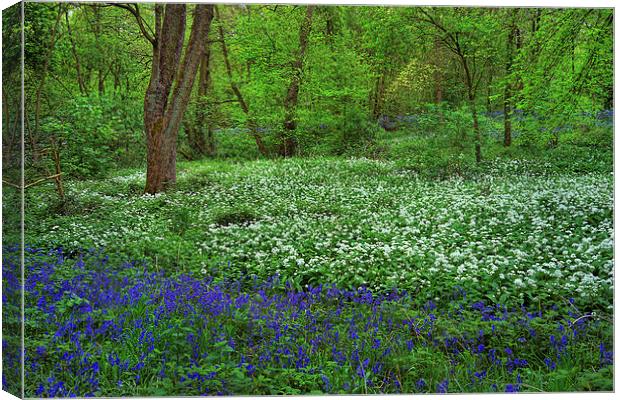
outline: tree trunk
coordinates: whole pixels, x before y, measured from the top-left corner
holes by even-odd
[[[297,150],[297,139],[295,135],[295,131],[297,126],[296,115],[296,111],[303,67],[303,63],[308,43],[308,40],[312,24],[312,19],[313,11],[315,6],[307,6],[305,18],[301,25],[299,36],[299,47],[297,56],[293,64],[293,75],[284,102],[285,114],[285,118],[283,126],[284,132],[281,138],[281,142],[279,150],[279,154],[284,157],[289,157],[295,155]]]
[[[92,24],[93,26],[93,31],[95,38],[95,43],[98,54],[102,58],[98,60],[97,65],[97,70],[98,92],[99,96],[103,96],[105,92],[105,78],[107,74],[104,72],[103,57],[104,57],[103,52],[100,41],[101,33],[101,19],[100,8],[96,6],[92,7],[94,20]]]
[[[14,107],[9,105],[9,101],[5,91],[7,85],[5,84],[2,88],[2,107],[4,120],[3,123],[2,154],[3,158],[3,162],[5,166],[11,165],[12,150],[13,150],[15,139],[20,136],[16,134],[17,129],[12,129],[10,109],[11,111]],[[4,73],[8,75],[8,71]]]
[[[153,43],[153,59],[151,77],[144,100],[144,118],[147,146],[147,178],[145,192],[150,193],[160,192],[176,183],[176,149],[178,132],[182,118],[187,106],[198,67],[213,16],[213,5],[200,4],[195,6],[192,29],[182,60],[181,55],[184,43],[186,12],[186,6],[182,4],[158,4],[155,8],[155,39]]]
[[[256,122],[250,114],[249,111],[249,107],[232,75],[232,68],[229,59],[227,46],[226,44],[224,32],[221,22],[218,27],[219,37],[220,41],[227,74],[230,86],[237,100],[237,101],[247,118],[248,129],[253,137],[260,153],[264,156],[268,156],[269,152],[262,140],[261,136],[258,132],[258,127]],[[219,14],[216,7],[215,11],[219,20]]]
[[[385,72],[382,72],[380,76],[377,79],[375,86],[375,92],[373,98],[373,103],[372,112],[373,120],[377,120],[380,116],[382,112],[383,98],[385,90],[385,80],[384,76]]]
[[[492,101],[491,103],[492,89],[491,91],[493,80],[493,71],[489,71],[487,77],[487,85],[486,90],[487,88],[486,99],[486,110],[489,115],[492,111]]]
[[[194,111],[190,117],[184,120],[184,126],[191,152],[186,156],[190,159],[196,159],[206,155],[213,156],[215,153],[215,144],[211,128],[208,122],[209,105],[206,96],[209,90],[211,84],[210,73],[210,44],[207,43],[200,62],[197,96]]]
[[[120,79],[121,73],[121,68],[119,63],[118,62],[114,64],[113,64],[111,68],[111,71],[113,76],[114,82],[113,80],[114,90],[114,94],[116,95],[121,85]]]
[[[37,148],[36,138],[39,134],[40,122],[40,112],[42,95],[48,72],[50,62],[56,42],[56,36],[58,28],[63,11],[62,5],[59,5],[58,12],[55,22],[54,27],[52,28],[49,47],[43,65],[42,72],[36,92],[35,97],[34,124],[34,132],[29,130],[29,138],[31,146],[33,161],[36,162],[39,156]]]
[[[465,77],[465,81],[468,92],[468,98],[472,115],[473,123],[473,127],[475,135],[475,150],[476,162],[478,163],[482,162],[481,142],[481,135],[478,118],[477,112],[476,99],[476,88],[474,84],[467,60],[461,52],[460,57],[461,63],[463,67]]]
[[[208,121],[209,105],[206,97],[211,85],[211,76],[210,65],[211,57],[210,46],[208,43],[201,59],[198,93],[199,98],[198,103],[197,118],[196,120],[198,128],[197,134],[195,141],[197,147],[201,149],[200,154],[212,156],[215,155],[215,144],[211,125]]]
[[[60,155],[60,148],[55,137],[52,135],[51,141],[51,145],[52,158],[54,162],[54,172],[56,189],[63,208],[65,204],[65,194],[64,187],[62,179],[61,162]]]
[[[475,146],[475,150],[476,162],[479,163],[482,161],[481,142],[481,134],[479,126],[477,111],[476,105],[475,98],[470,97],[470,104],[473,121],[473,126],[475,134],[475,139],[476,141]]]
[[[72,34],[71,25],[69,19],[68,8],[65,13],[65,16],[67,28],[67,33],[70,40],[72,53],[74,57],[75,61],[76,75],[79,88],[81,95],[87,95],[87,90],[83,76],[82,71],[80,60],[77,51],[75,41]]]
[[[510,89],[508,84],[506,84],[504,96],[504,143],[503,143],[505,147],[509,147],[511,144],[511,116],[512,112],[510,98],[511,94],[510,93]]]
[[[504,144],[505,148],[511,146],[511,123],[512,107],[511,103],[512,97],[512,92],[511,88],[512,84],[510,75],[512,71],[513,55],[513,49],[516,31],[515,20],[515,14],[513,11],[513,20],[507,36],[506,49],[507,55],[505,72],[507,77],[504,84]]]
[[[520,54],[523,46],[523,40],[521,30],[517,24],[515,24],[515,28],[514,32],[515,38],[514,44],[516,48],[517,54]],[[524,85],[523,80],[522,81],[520,74],[517,78],[513,90],[514,88],[517,92],[523,90]]]
[[[433,63],[434,67],[433,73],[434,89],[433,98],[434,96],[434,103],[438,106],[440,106],[443,99],[443,87],[442,89],[443,81],[443,65],[442,56],[441,39],[437,37],[434,40],[434,49],[433,53],[434,59]],[[436,111],[439,122],[442,127],[445,123],[445,116],[440,107],[436,107]]]

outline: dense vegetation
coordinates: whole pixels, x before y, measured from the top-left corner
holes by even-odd
[[[533,311],[485,301],[473,301],[460,286],[445,294],[440,307],[432,300],[425,303],[411,292],[393,291],[379,295],[365,288],[344,291],[333,285],[308,286],[300,292],[277,280],[214,281],[212,277],[180,275],[175,278],[166,277],[164,271],[150,272],[142,263],[113,263],[107,256],[92,250],[76,256],[62,249],[50,251],[28,248],[27,304],[28,310],[27,379],[26,393],[40,397],[84,395],[132,396],[158,395],[348,393],[387,393],[513,391],[610,390],[612,375],[611,331],[604,321],[576,306],[573,299]],[[8,297],[19,293],[9,269],[16,259],[15,249],[5,248],[5,273],[9,282]],[[8,358],[9,367],[18,370],[16,360]]]
[[[613,10],[604,9],[419,8],[253,5],[246,6],[25,3],[25,189],[20,188],[19,5],[3,11],[3,389],[19,394],[20,252],[25,251],[25,392],[26,397],[236,394],[380,393],[613,390],[613,230]],[[20,194],[24,194],[25,245],[20,246]]]

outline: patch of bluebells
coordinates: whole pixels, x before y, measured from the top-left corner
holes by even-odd
[[[21,275],[19,247],[17,245],[3,247],[2,278],[2,305],[2,317],[3,321],[2,332],[2,355],[3,359],[2,374],[2,390],[6,391],[18,397],[21,397],[21,374],[20,374],[22,362],[21,357],[21,328],[19,324],[21,317],[21,296],[20,277]],[[36,350],[38,354],[43,355],[41,345]]]
[[[462,287],[444,302],[422,300],[405,291],[375,293],[363,287],[352,290],[329,285],[308,286],[300,291],[275,276],[263,281],[254,276],[236,280],[187,275],[169,276],[162,271],[153,273],[143,262],[114,263],[99,250],[68,252],[61,248],[47,250],[27,248],[26,255],[26,352],[26,396],[44,397],[148,395],[216,395],[272,393],[261,384],[267,375],[279,389],[289,387],[328,393],[392,393],[468,391],[518,391],[522,389],[521,372],[529,368],[553,373],[564,362],[571,363],[571,352],[595,342],[592,364],[601,369],[613,363],[611,336],[602,333],[600,320],[576,317],[574,303],[565,313],[558,306],[533,310],[470,300]],[[19,260],[16,247],[4,247],[3,258],[4,306],[15,299],[20,287],[14,271]],[[418,361],[430,354],[432,368],[416,367]],[[5,351],[5,364],[13,362],[11,353]],[[164,393],[149,391],[157,387],[166,389]],[[581,365],[585,372],[593,366]]]
[[[400,115],[392,116],[386,115],[382,115],[378,117],[377,123],[383,128],[388,131],[394,130],[403,127],[412,127],[418,125],[419,116],[415,115]]]

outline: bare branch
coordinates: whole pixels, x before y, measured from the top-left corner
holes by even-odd
[[[124,4],[122,3],[110,3],[111,5],[127,10],[132,14],[133,14],[139,26],[141,32],[146,39],[155,47],[157,43],[157,39],[153,33],[152,29],[146,23],[140,14],[139,9],[137,4],[133,3]]]
[[[39,179],[24,186],[24,189],[37,185],[47,180],[53,179],[57,178],[62,175],[62,173],[58,173],[50,176]],[[11,182],[4,179],[1,180],[5,184],[16,188],[21,190],[22,186]]]
[[[24,188],[25,189],[36,185],[50,179],[54,179],[59,177],[64,173],[59,173],[46,177],[43,178],[25,185]]]

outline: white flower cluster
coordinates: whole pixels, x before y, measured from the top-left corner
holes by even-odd
[[[219,162],[182,164],[178,182],[204,176],[208,184],[155,197],[114,193],[113,187],[121,183],[145,181],[142,173],[133,173],[101,182],[84,182],[68,187],[68,194],[83,202],[95,202],[99,205],[93,213],[74,217],[52,217],[26,231],[32,242],[40,243],[64,241],[88,246],[102,246],[121,250],[129,246],[138,250],[148,248],[183,255],[187,268],[197,272],[216,261],[232,261],[232,267],[265,276],[277,273],[302,278],[309,283],[332,282],[354,286],[365,284],[373,288],[404,287],[432,287],[438,283],[460,285],[499,295],[507,288],[514,292],[540,294],[573,293],[594,298],[612,287],[613,251],[613,177],[605,174],[540,177],[523,175],[508,176],[500,175],[469,181],[462,180],[428,181],[403,173],[395,163],[365,159],[295,159],[282,161],[258,161],[232,165]],[[250,209],[255,218],[227,224],[218,223],[216,216],[224,209],[231,213],[241,209]],[[185,210],[189,217],[184,220],[179,217],[179,210]],[[180,235],[177,228],[180,223],[187,224]]]

